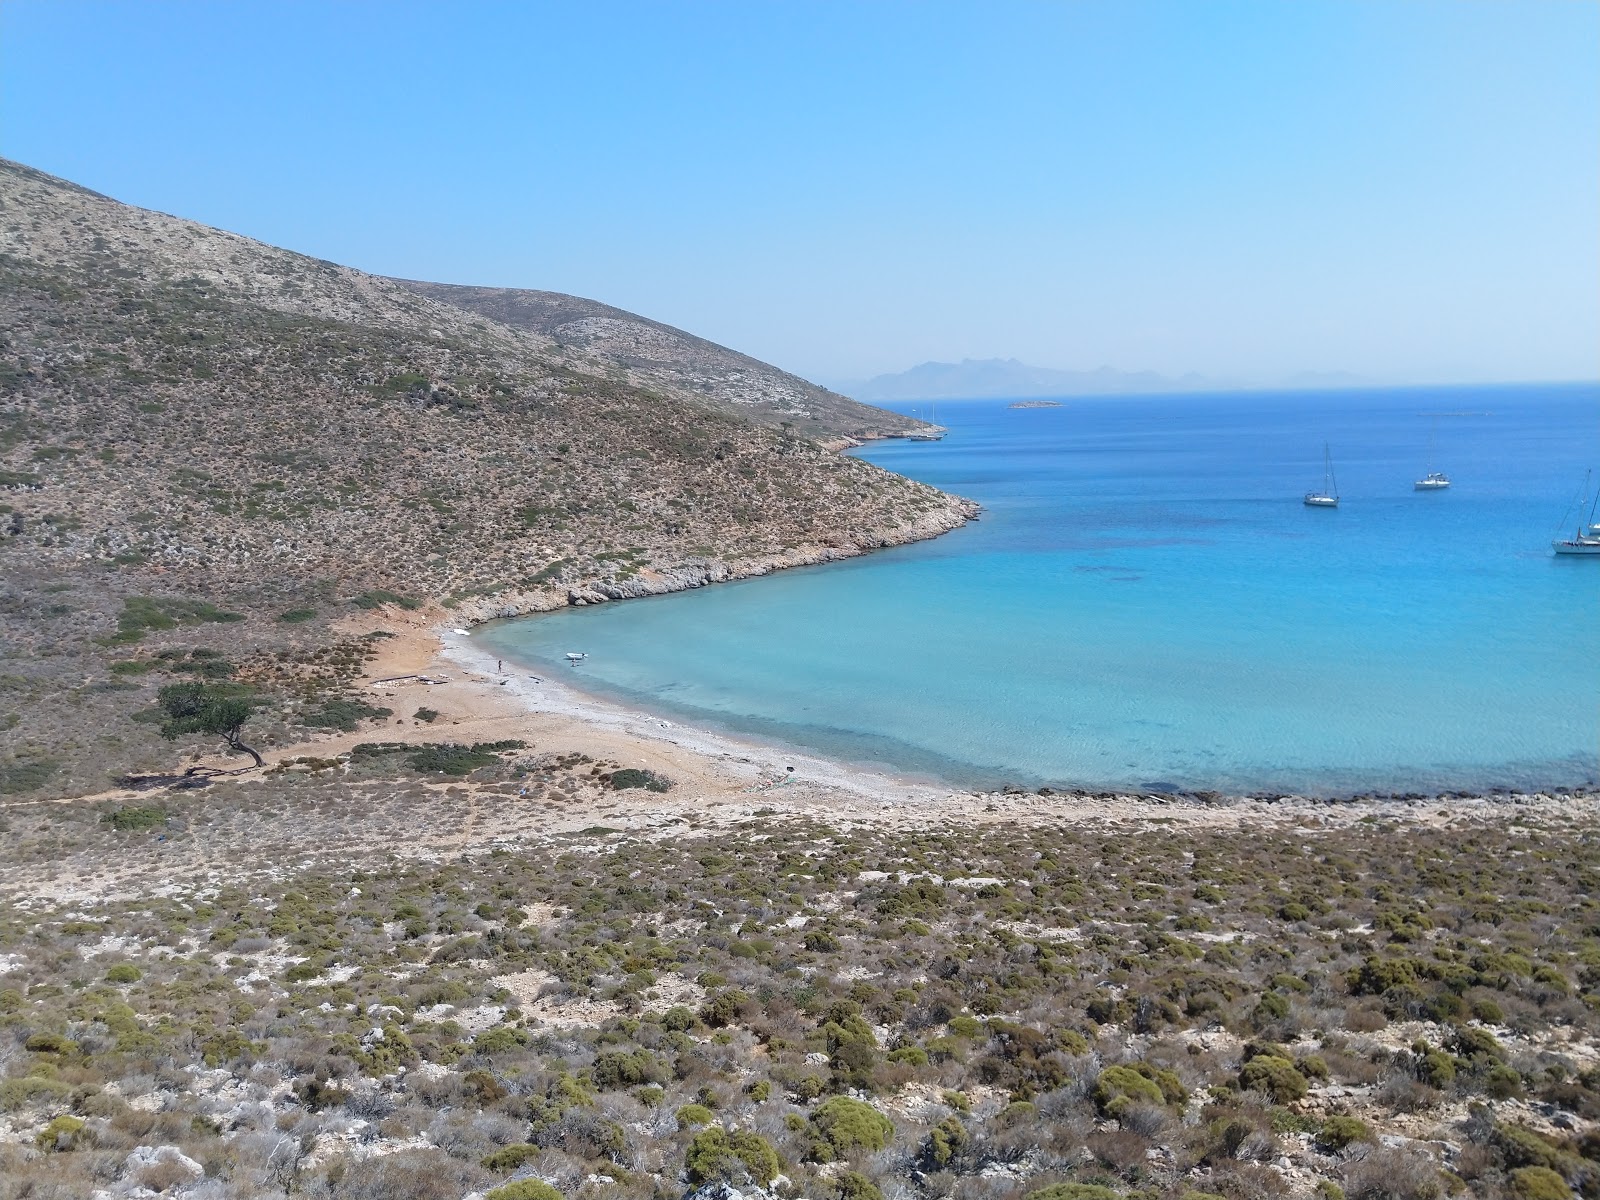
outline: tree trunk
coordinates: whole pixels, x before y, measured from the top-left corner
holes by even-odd
[[[264,761],[259,753],[253,748],[242,741],[237,733],[227,734],[227,740],[231,749],[237,753],[248,754],[253,760],[253,765],[258,768],[264,766]]]

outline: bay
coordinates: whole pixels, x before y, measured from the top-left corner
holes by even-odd
[[[495,654],[556,671],[568,649],[591,655],[569,678],[575,686],[675,717],[969,785],[1342,793],[1572,786],[1600,776],[1600,560],[1553,556],[1549,540],[1577,523],[1569,505],[1600,456],[1600,385],[1579,385],[1062,399],[1058,408],[1012,409],[1002,402],[939,402],[936,418],[951,431],[942,443],[886,442],[862,448],[861,457],[983,503],[983,519],[935,541],[705,589],[494,624],[479,635]],[[1323,443],[1330,446],[1342,503],[1333,511],[1304,507],[1300,495],[1323,484]],[[1455,482],[1447,492],[1417,493],[1410,486],[1427,468],[1432,434],[1432,462]]]

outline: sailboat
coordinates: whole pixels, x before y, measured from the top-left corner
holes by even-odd
[[[1428,460],[1428,470],[1423,478],[1414,482],[1414,491],[1435,491],[1447,489],[1452,485],[1448,476],[1433,469],[1434,439],[1436,428],[1436,422],[1430,429]]]
[[[1339,502],[1336,483],[1331,462],[1331,454],[1328,446],[1325,442],[1325,478],[1323,490],[1319,492],[1313,491],[1305,494],[1304,501],[1305,506],[1322,507],[1337,507]]]
[[[1581,522],[1572,538],[1552,540],[1552,550],[1560,555],[1600,555],[1600,525],[1596,521],[1596,511],[1600,506],[1600,488],[1596,488],[1587,519]],[[1592,473],[1586,474],[1584,490],[1578,502],[1580,514],[1583,500],[1588,498]]]

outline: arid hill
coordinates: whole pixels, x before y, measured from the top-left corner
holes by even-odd
[[[777,406],[812,401],[802,381],[669,330],[686,349],[622,370],[614,347],[598,357],[538,328],[515,327],[404,285],[163,214],[136,209],[15,163],[0,161],[0,606],[7,685],[0,693],[0,729],[11,728],[0,771],[42,759],[65,766],[83,755],[85,737],[105,742],[109,702],[91,688],[129,685],[130,675],[108,681],[105,640],[202,620],[206,604],[249,618],[228,628],[227,645],[265,648],[281,636],[265,617],[314,611],[296,635],[307,638],[354,597],[391,595],[463,605],[462,619],[671,589],[931,536],[965,521],[970,504],[832,451],[817,440],[892,433],[915,424],[847,402],[784,428]],[[737,369],[769,398],[756,403],[732,381]]]
[[[590,364],[639,386],[701,403],[760,424],[793,429],[798,435],[829,443],[891,436],[925,427],[924,423],[864,405],[750,357],[659,322],[591,300],[555,292],[450,285],[397,280],[425,297],[486,316],[504,325],[540,334]]]

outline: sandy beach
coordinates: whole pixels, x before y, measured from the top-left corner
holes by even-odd
[[[521,738],[540,750],[575,753],[660,773],[675,782],[665,795],[638,790],[616,794],[636,814],[691,814],[700,822],[736,824],[754,817],[808,817],[897,828],[967,823],[1175,823],[1215,826],[1292,822],[1350,823],[1377,816],[1416,822],[1443,822],[1513,806],[1537,805],[1548,810],[1591,811],[1594,797],[1574,792],[1349,802],[1290,797],[1271,800],[1234,797],[968,791],[859,764],[842,763],[799,750],[674,721],[585,693],[557,672],[541,673],[494,658],[437,611],[391,614],[377,627],[389,632],[362,685],[399,714],[414,700],[443,714],[434,723],[384,730],[383,737],[401,741],[439,740],[442,734],[463,742]],[[375,737],[372,731],[317,740],[316,751],[326,756]],[[422,675],[446,681],[432,685],[416,679],[374,683],[399,675]],[[563,822],[587,820],[594,812],[563,812]],[[365,632],[375,626],[372,621],[350,624],[346,632]],[[277,756],[307,751],[303,744]]]

